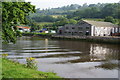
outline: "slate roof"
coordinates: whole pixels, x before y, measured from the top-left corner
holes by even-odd
[[[84,22],[88,22],[87,23],[97,27],[120,27],[120,26],[119,26],[115,24],[113,24],[109,22],[96,21],[88,20],[83,20]]]

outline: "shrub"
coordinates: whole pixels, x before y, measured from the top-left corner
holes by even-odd
[[[26,65],[27,67],[33,69],[37,69],[36,62],[35,63],[35,58],[29,57],[30,58],[26,58],[26,63],[27,61]]]
[[[6,53],[5,53],[1,55],[3,56],[1,57],[5,58],[9,55]]]

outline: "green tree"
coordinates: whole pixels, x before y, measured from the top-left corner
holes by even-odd
[[[8,43],[11,42],[15,43],[16,41],[17,36],[18,32],[15,26],[17,26],[15,25],[19,23],[26,24],[28,22],[26,18],[27,15],[28,17],[30,11],[31,12],[35,12],[35,6],[32,5],[28,2],[2,2],[2,15],[3,13],[2,18],[2,31],[3,35],[2,33],[2,39],[5,40],[3,41]]]
[[[109,22],[114,23],[115,21],[115,20],[112,16],[108,16],[106,17],[105,17],[104,21],[107,22]]]
[[[102,8],[104,9],[101,10],[102,14],[102,17],[105,18],[107,16],[111,16],[115,18],[116,18],[120,17],[119,15],[120,11],[120,4],[118,3],[110,3],[112,4],[108,4]]]
[[[73,19],[69,19],[69,23],[72,24],[77,24],[77,21]]]

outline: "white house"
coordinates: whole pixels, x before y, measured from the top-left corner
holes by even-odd
[[[120,26],[113,24],[109,22],[95,21],[87,20],[83,20],[81,21],[77,24],[68,24],[64,26],[62,26],[62,27],[58,29],[58,34],[63,35],[71,35],[86,36],[110,36],[116,33],[120,34]]]
[[[20,32],[30,32],[30,27],[26,27],[20,26],[16,26]]]
[[[115,33],[120,33],[120,26],[113,24],[109,22],[95,21],[91,21],[85,20],[83,21],[91,25],[90,28],[91,26],[91,36],[110,36]]]

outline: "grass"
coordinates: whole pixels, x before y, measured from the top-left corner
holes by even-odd
[[[50,15],[55,18],[62,17],[64,16],[62,15]]]
[[[44,78],[48,79],[53,78],[61,78],[58,76],[55,75],[57,74],[50,72],[43,72],[32,69],[26,68],[24,64],[22,64],[8,60],[8,59],[3,58],[2,61],[2,77],[5,78]]]
[[[42,26],[52,24],[52,22],[36,22],[38,26],[39,25]]]
[[[2,58],[0,58],[0,80],[1,80],[2,76]]]

